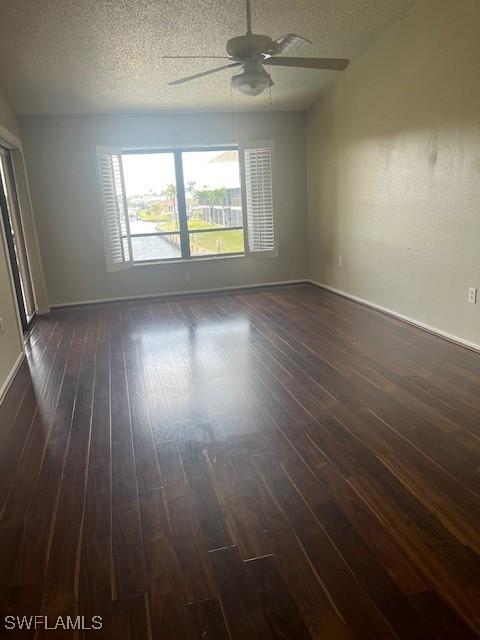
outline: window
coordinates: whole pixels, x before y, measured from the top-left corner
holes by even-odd
[[[176,187],[175,159],[173,153],[142,153],[122,154],[122,160],[132,253],[133,262],[144,261],[178,259],[182,257],[180,237],[180,228]]]
[[[243,147],[199,148],[164,150],[124,150],[99,147],[97,153],[104,225],[107,266],[110,271],[125,268],[133,264],[177,260],[192,260],[213,257],[236,256],[259,252],[273,254],[275,250],[273,219],[272,143],[252,143]]]
[[[243,215],[239,163],[239,154],[237,149],[228,149],[221,151],[189,151],[182,153],[184,181],[187,186],[187,221],[190,255],[194,257],[244,253]]]

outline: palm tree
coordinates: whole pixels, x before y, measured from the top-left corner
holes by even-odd
[[[193,195],[195,200],[198,205],[205,206],[209,206],[210,208],[210,191],[208,188],[204,187],[203,189],[194,191]],[[211,212],[210,210],[210,214],[211,216]]]
[[[227,190],[224,187],[213,189],[210,192],[210,204],[212,208],[216,206],[220,206],[224,204],[226,191]],[[225,211],[224,207],[221,207],[222,213],[222,226],[225,226]]]
[[[205,205],[209,207],[210,217],[210,222],[213,217],[213,208],[216,206],[221,206],[224,202],[226,190],[224,187],[215,189],[211,189],[205,188],[194,192],[194,197],[197,203],[201,205]],[[225,224],[224,211],[222,207],[223,219],[223,224]]]
[[[209,205],[210,203],[210,195],[211,191],[206,188],[203,189],[194,191],[194,198],[196,202],[200,205]]]

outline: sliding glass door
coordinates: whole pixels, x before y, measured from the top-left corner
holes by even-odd
[[[0,205],[5,233],[7,248],[12,270],[16,296],[23,330],[27,330],[35,314],[35,303],[26,247],[19,207],[12,161],[9,149],[0,145]]]

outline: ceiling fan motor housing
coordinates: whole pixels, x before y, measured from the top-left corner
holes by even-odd
[[[229,39],[226,46],[227,53],[233,58],[241,60],[255,53],[267,51],[273,47],[273,40],[269,36],[257,34],[247,34]]]

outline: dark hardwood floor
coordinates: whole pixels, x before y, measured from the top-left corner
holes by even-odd
[[[480,626],[480,471],[480,355],[310,285],[304,285],[215,295],[81,307],[57,311],[37,321],[27,345],[28,359],[17,375],[0,410],[0,594],[5,615],[45,615],[51,624],[61,615],[102,616],[103,631],[55,632],[58,637],[133,639],[351,639],[461,640],[478,637]],[[5,632],[5,637],[50,637],[54,631]]]

